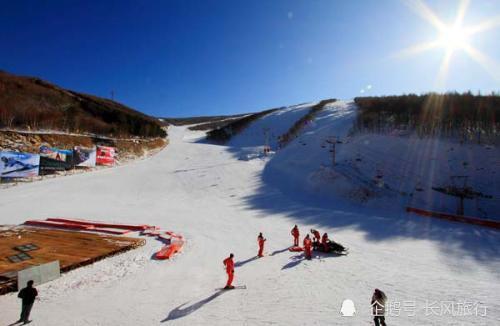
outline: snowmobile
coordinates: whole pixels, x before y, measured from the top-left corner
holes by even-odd
[[[348,248],[347,248],[340,244],[334,241],[330,240],[327,242],[328,246],[326,250],[325,251],[324,245],[319,242],[314,242],[313,245],[313,250],[326,253],[332,253],[342,255],[347,255],[348,253]]]

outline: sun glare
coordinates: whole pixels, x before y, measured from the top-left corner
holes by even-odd
[[[444,47],[448,50],[455,51],[453,50],[461,49],[467,46],[468,38],[465,30],[460,27],[454,26],[446,26],[441,32],[439,40],[440,45]]]
[[[454,23],[450,25],[446,25],[422,0],[403,0],[409,7],[435,27],[439,34],[438,38],[432,41],[414,45],[399,52],[399,56],[413,55],[433,49],[438,48],[442,48],[445,50],[440,69],[439,69],[436,83],[438,87],[443,87],[451,60],[454,52],[461,50],[468,55],[483,67],[496,79],[500,79],[500,67],[494,59],[490,58],[473,46],[471,40],[472,36],[480,32],[500,26],[500,15],[482,22],[474,26],[464,26],[463,22],[470,0],[461,0],[459,3],[456,17]]]

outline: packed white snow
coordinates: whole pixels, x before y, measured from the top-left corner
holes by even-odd
[[[238,146],[257,146],[260,141],[250,142],[251,135],[242,134],[227,147],[197,142],[203,134],[180,127],[169,128],[170,145],[154,157],[116,168],[43,181],[0,190],[0,224],[17,224],[29,219],[59,216],[121,222],[152,224],[181,233],[188,239],[183,253],[168,261],[151,260],[151,256],[162,244],[148,237],[146,246],[64,274],[58,280],[39,286],[40,300],[35,303],[32,313],[33,325],[153,325],[165,323],[175,325],[367,325],[372,323],[370,301],[373,290],[378,287],[387,294],[389,303],[386,318],[389,325],[494,325],[500,323],[500,233],[490,229],[405,215],[392,209],[387,213],[382,210],[347,201],[340,195],[319,194],[314,201],[314,182],[306,188],[303,177],[319,168],[328,169],[330,154],[325,147],[313,168],[300,161],[287,162],[286,156],[312,145],[308,138],[315,134],[345,136],[354,113],[351,103],[339,102],[321,114],[302,136],[273,158],[269,157],[243,161],[236,154]],[[349,248],[348,256],[321,255],[310,261],[304,260],[302,254],[287,251],[292,242],[290,230],[297,223],[303,236],[313,226]],[[0,324],[7,325],[19,319],[20,302],[13,293],[0,297]],[[231,253],[235,253],[236,267],[235,285],[247,285],[247,290],[218,291],[226,282],[222,260]],[[354,317],[344,317],[339,313],[345,299],[353,300],[356,311]],[[265,257],[256,260],[258,232],[266,237]],[[303,115],[289,110],[295,115],[288,125]],[[306,151],[299,156],[317,155]]]

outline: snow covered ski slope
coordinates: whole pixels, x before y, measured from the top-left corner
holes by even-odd
[[[368,325],[372,322],[370,301],[373,290],[378,287],[386,293],[392,308],[387,308],[387,325],[495,325],[500,323],[500,234],[496,231],[479,227],[419,218],[345,202],[340,196],[325,194],[313,196],[314,188],[301,190],[315,184],[307,174],[315,172],[301,158],[314,153],[305,151],[316,135],[345,135],[354,113],[350,103],[340,102],[321,113],[299,138],[270,159],[239,160],[235,153],[239,146],[257,146],[260,140],[251,143],[252,136],[234,140],[228,147],[197,142],[203,134],[178,127],[169,128],[170,144],[156,156],[112,169],[31,183],[0,190],[0,224],[17,224],[29,219],[42,219],[56,216],[129,223],[151,224],[178,231],[186,237],[186,244],[182,253],[169,261],[152,260],[151,256],[161,245],[149,238],[146,246],[64,274],[60,279],[38,287],[40,297],[32,311],[33,325]],[[347,256],[320,255],[309,262],[304,260],[302,254],[287,251],[292,242],[290,231],[294,224],[300,225],[301,237],[313,227],[350,248]],[[20,303],[15,294],[0,296],[0,325],[8,325],[18,319]],[[223,261],[231,252],[235,254],[235,285],[246,285],[248,289],[239,291],[214,291],[226,283]],[[353,317],[341,317],[340,310],[345,299],[354,301],[356,312]],[[267,239],[264,258],[257,258],[257,236],[261,231]],[[319,145],[320,150],[314,160],[328,165],[330,152]]]
[[[264,116],[251,124],[239,134],[233,137],[230,141],[228,145],[235,148],[256,147],[262,147],[266,142],[266,136],[268,145],[274,150],[277,148],[278,142],[278,137],[285,133],[295,122],[308,113],[312,106],[317,103],[304,103],[306,104],[295,105],[278,110]]]
[[[500,150],[491,144],[478,144],[474,142],[462,143],[458,140],[439,138],[421,137],[397,130],[387,134],[363,133],[353,133],[352,128],[356,115],[356,107],[353,102],[338,101],[326,106],[313,121],[305,126],[301,135],[286,147],[275,154],[264,169],[263,180],[298,200],[323,206],[338,207],[338,201],[355,202],[363,206],[400,210],[408,206],[455,214],[458,202],[457,198],[437,192],[433,189],[450,185],[463,186],[464,180],[453,176],[467,176],[466,184],[482,195],[471,200],[465,200],[464,214],[485,219],[500,220],[500,175],[497,170]],[[331,166],[335,158],[335,167]],[[331,147],[335,142],[335,150]]]

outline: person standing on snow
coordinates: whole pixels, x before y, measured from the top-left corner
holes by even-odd
[[[321,236],[318,230],[314,229],[312,229],[310,230],[313,237],[313,248],[316,249],[319,245],[321,240]]]
[[[21,290],[18,294],[18,298],[22,298],[22,309],[19,321],[17,323],[23,322],[25,324],[29,323],[29,316],[34,303],[35,299],[38,295],[37,289],[33,287],[34,280],[27,281],[27,286]]]
[[[386,326],[385,319],[385,309],[387,298],[385,294],[385,293],[378,289],[375,289],[371,300],[372,312],[373,317],[374,315],[374,320],[375,326]]]
[[[291,233],[294,238],[294,246],[299,246],[299,230],[297,225],[295,225],[291,231]]]
[[[266,240],[263,236],[262,233],[259,233],[259,235],[257,239],[258,241],[259,248],[258,257],[263,257],[264,244]]]
[[[234,256],[232,252],[229,257],[225,259],[224,259],[223,263],[226,269],[226,272],[228,276],[228,279],[225,287],[223,288],[226,289],[234,289],[234,287],[232,284],[234,277],[234,263],[233,258]]]
[[[305,256],[306,259],[311,260],[312,258],[312,242],[309,236],[309,234],[307,234],[303,241]]]
[[[329,252],[330,250],[329,245],[330,241],[327,233],[324,233],[322,237],[321,242],[323,249],[324,252]]]

